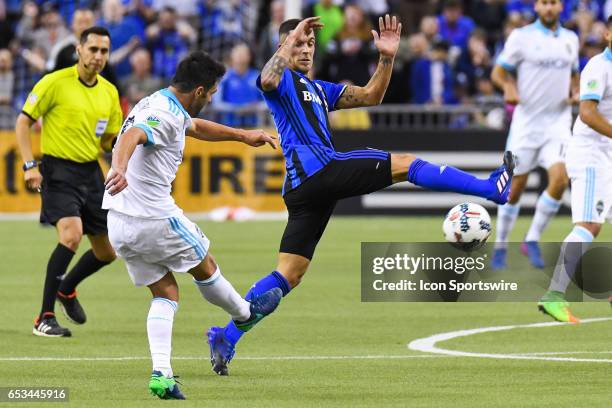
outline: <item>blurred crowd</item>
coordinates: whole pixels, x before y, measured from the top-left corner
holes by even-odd
[[[34,84],[43,74],[75,64],[76,60],[75,46],[80,33],[89,26],[100,25],[110,29],[112,48],[109,64],[102,74],[119,88],[124,108],[128,109],[141,98],[168,84],[177,63],[190,49],[204,49],[227,64],[228,70],[213,101],[225,123],[240,126],[253,126],[256,117],[240,113],[263,104],[254,83],[259,71],[278,46],[278,28],[285,15],[285,0],[38,0],[32,1],[0,0],[0,128],[13,128],[16,115]],[[402,42],[394,68],[394,73],[384,103],[445,105],[452,104],[500,105],[502,98],[490,81],[490,71],[510,31],[535,20],[533,0],[303,0],[302,16],[320,16],[325,28],[317,32],[316,78],[365,86],[376,65],[378,57],[370,31],[378,26],[378,16],[387,13],[397,14],[403,23]],[[577,33],[581,43],[581,66],[605,47],[603,20],[612,12],[612,0],[564,0],[563,25]]]

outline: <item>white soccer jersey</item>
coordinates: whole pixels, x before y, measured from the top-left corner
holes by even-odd
[[[559,26],[556,30],[551,31],[538,20],[534,23],[512,31],[496,63],[505,69],[516,74],[520,102],[514,113],[513,121],[523,129],[527,129],[536,134],[554,124],[564,126],[569,130],[571,126],[571,106],[566,102],[570,95],[571,74],[578,71],[578,64],[579,40],[575,33]]]
[[[580,89],[580,100],[593,100],[598,101],[597,109],[608,121],[612,123],[612,52],[608,47],[604,52],[593,57],[589,61],[581,74]],[[574,125],[572,143],[581,146],[585,146],[589,145],[596,149],[612,149],[612,139],[598,133],[587,125],[578,117]]]
[[[175,178],[179,166],[182,161],[185,142],[185,132],[191,125],[191,118],[174,95],[167,89],[163,89],[143,99],[132,109],[122,127],[119,139],[126,130],[133,126],[140,128],[146,133],[148,141],[143,145],[138,145],[129,161],[126,176],[129,187],[114,196],[105,193],[102,207],[135,217],[154,219],[161,219],[180,216],[183,212],[176,204],[171,194],[171,184]]]

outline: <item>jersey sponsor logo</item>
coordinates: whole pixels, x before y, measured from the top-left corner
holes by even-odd
[[[157,127],[161,122],[161,121],[157,116],[153,115],[152,115],[148,117],[146,121],[149,126],[153,127]]]
[[[309,91],[302,91],[303,96],[303,100],[307,102],[313,102],[313,101],[320,105],[323,105],[323,103],[321,99],[320,99],[318,95],[314,94]]]
[[[550,69],[564,69],[570,66],[570,62],[566,60],[556,59],[544,59],[536,61],[536,65],[537,65],[543,68]]]
[[[594,79],[587,82],[587,88],[591,90],[593,90],[597,88],[597,80]]]

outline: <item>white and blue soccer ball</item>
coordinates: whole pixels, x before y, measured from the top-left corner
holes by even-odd
[[[480,248],[485,244],[491,233],[491,219],[486,209],[480,205],[473,203],[462,203],[452,208],[447,214],[444,220],[443,227],[443,232],[446,240],[457,248],[469,252]]]

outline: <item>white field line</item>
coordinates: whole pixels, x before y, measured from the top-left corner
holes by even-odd
[[[320,356],[278,356],[238,357],[234,360],[270,361],[273,360],[277,361],[294,360],[374,360],[378,359],[382,360],[395,359],[429,358],[444,357],[436,355],[360,355]],[[25,362],[34,361],[127,361],[150,360],[149,356],[144,357],[136,356],[120,356],[114,357],[110,356],[108,357],[0,357],[0,361],[21,361]],[[179,356],[171,358],[174,360],[195,360],[208,361],[210,358],[203,356]]]
[[[436,346],[437,343],[457,338],[469,336],[482,333],[505,331],[522,328],[536,328],[560,326],[568,325],[568,323],[550,322],[544,323],[537,323],[518,325],[500,326],[486,327],[436,334],[428,337],[415,340],[408,344],[408,348],[412,350],[440,355],[466,357],[473,357],[497,359],[540,360],[547,361],[582,362],[612,363],[612,359],[583,358],[546,356],[541,354],[505,354],[483,353],[470,352],[453,350],[446,349]],[[580,324],[585,324],[612,320],[609,316],[608,318],[594,318],[582,320]]]

